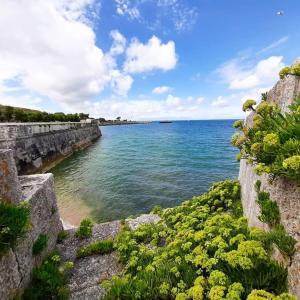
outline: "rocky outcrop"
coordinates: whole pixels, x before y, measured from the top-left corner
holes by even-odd
[[[262,190],[269,192],[272,200],[277,202],[281,215],[281,222],[284,226],[287,232],[297,240],[296,251],[288,268],[288,275],[289,291],[300,298],[300,187],[295,182],[282,178],[277,178],[270,184],[267,174],[260,176],[256,175],[252,166],[247,164],[245,160],[241,160],[240,167],[239,178],[241,185],[242,202],[244,213],[248,218],[249,225],[258,227],[268,229],[268,226],[258,220],[259,208],[256,202],[256,193],[254,187],[257,180],[260,180],[262,184]],[[288,107],[300,93],[300,76],[287,75],[284,79],[282,79],[268,92],[267,101],[275,103],[284,111],[288,111]],[[251,127],[251,114],[247,119],[247,125]]]
[[[62,256],[63,261],[70,261],[74,262],[74,267],[70,274],[68,286],[70,290],[70,300],[97,300],[102,298],[105,294],[105,289],[99,284],[103,281],[109,279],[122,271],[122,267],[119,263],[116,251],[109,254],[102,255],[96,254],[84,258],[76,259],[76,252],[78,248],[89,244],[92,242],[109,238],[115,238],[121,229],[121,221],[114,221],[106,223],[98,224],[94,225],[92,235],[91,237],[83,240],[81,240],[75,237],[76,229],[67,230],[68,236],[62,243],[57,245],[57,247]],[[152,223],[156,223],[162,219],[159,216],[154,214],[145,214],[135,219],[127,219],[126,221],[129,227],[134,231],[139,225]]]
[[[53,174],[48,174],[24,176],[17,177],[15,165],[9,172],[15,171],[9,182],[0,182],[0,191],[4,191],[4,184],[7,191],[13,191],[16,187],[20,186],[20,192],[18,202],[22,201],[27,202],[30,210],[30,227],[24,238],[18,241],[17,245],[14,249],[10,249],[4,256],[0,257],[0,299],[5,300],[17,295],[26,287],[30,280],[32,269],[40,264],[46,255],[55,248],[57,236],[62,229],[62,223],[61,223],[56,202],[56,197],[54,191],[53,178]],[[33,255],[32,250],[33,245],[41,233],[48,237],[47,247],[38,255]],[[14,162],[11,150],[0,150],[0,160],[2,163],[0,166],[0,174],[4,172],[3,166],[7,165],[12,166]],[[6,197],[5,201],[17,204],[17,201],[10,201],[14,198]],[[3,163],[5,160],[6,164]]]
[[[89,145],[95,140],[101,136],[101,132],[98,125],[93,123],[4,123],[0,124],[0,149],[14,149],[14,156],[19,174],[28,174],[35,173],[42,170],[44,171],[50,168],[55,163],[74,152],[77,149],[83,148]]]

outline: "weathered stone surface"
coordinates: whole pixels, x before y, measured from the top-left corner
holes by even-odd
[[[259,208],[256,202],[256,193],[254,187],[256,181],[260,180],[262,184],[261,189],[269,193],[272,200],[277,202],[281,216],[281,222],[284,226],[287,232],[299,242],[296,248],[296,252],[291,261],[288,270],[289,291],[300,298],[300,249],[299,245],[300,239],[300,187],[296,183],[285,178],[276,178],[271,185],[266,174],[259,176],[254,173],[254,168],[242,159],[240,165],[239,179],[241,184],[241,190],[242,202],[244,213],[248,218],[249,225],[258,227],[268,229],[268,226],[258,220]],[[267,101],[275,103],[280,107],[282,111],[288,111],[288,107],[300,93],[300,76],[287,75],[284,79],[278,81],[278,83],[268,92]],[[249,114],[246,121],[247,126],[251,127],[253,114]],[[274,254],[278,260],[282,261],[282,256]]]
[[[13,155],[13,151],[9,149],[6,150],[1,148],[0,153],[0,198],[2,201],[9,202],[14,204],[18,204],[21,199],[21,186],[18,179],[16,166],[14,160]]]
[[[60,219],[56,202],[56,197],[54,191],[53,178],[52,174],[24,176],[19,177],[20,184],[22,188],[21,196],[23,201],[28,202],[30,210],[30,219],[31,225],[29,230],[23,239],[18,242],[16,247],[10,251],[0,259],[0,300],[8,299],[12,295],[23,290],[29,282],[32,269],[40,264],[45,256],[55,248],[57,236],[62,229],[62,224]],[[48,238],[47,246],[41,254],[34,256],[32,253],[33,244],[40,234],[45,234]]]
[[[161,219],[158,215],[154,214],[144,214],[134,219],[127,219],[126,221],[128,224],[131,230],[136,230],[138,226],[144,224],[148,224],[152,223],[155,224],[161,220]]]
[[[268,93],[268,102],[274,103],[278,105],[281,109],[284,112],[288,111],[288,106],[290,106],[295,99],[300,93],[300,77],[298,76],[288,75],[283,79],[279,80],[276,84]]]
[[[48,170],[55,162],[59,161],[77,149],[83,148],[91,144],[93,141],[101,136],[101,132],[98,125],[93,123],[8,123],[4,124],[0,124],[0,148],[9,149],[14,149],[14,156],[19,174],[27,174],[36,172],[40,170]]]
[[[67,230],[68,236],[62,243],[57,245],[57,249],[61,253],[63,261],[74,261],[74,268],[71,272],[69,281],[70,299],[75,300],[86,300],[101,299],[105,293],[105,289],[100,286],[100,282],[110,278],[122,271],[122,266],[119,264],[116,252],[104,255],[94,255],[76,260],[76,252],[78,248],[89,244],[94,241],[106,239],[110,237],[115,238],[121,228],[121,221],[115,221],[101,224],[95,224],[93,228],[93,233],[91,238],[81,240],[75,237],[76,229]],[[149,215],[143,215],[135,219],[130,219],[126,221],[132,229],[136,229],[138,225],[157,222],[161,219],[156,215],[151,214]]]

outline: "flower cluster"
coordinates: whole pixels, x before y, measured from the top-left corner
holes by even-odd
[[[290,113],[281,113],[277,106],[264,100],[254,109],[253,122],[249,127],[243,121],[236,121],[233,126],[242,132],[234,134],[231,141],[233,145],[240,149],[240,154],[237,159],[245,158],[251,163],[255,164],[256,174],[269,173],[272,180],[276,176],[283,176],[300,182],[300,96],[290,107]],[[253,103],[247,100],[243,108],[251,109]]]
[[[226,180],[213,185],[207,193],[184,202],[179,206],[162,210],[156,208],[162,219],[159,223],[155,224],[142,225],[133,231],[125,224],[117,239],[116,246],[120,259],[125,268],[124,273],[103,283],[107,290],[106,299],[174,299],[178,300],[197,299],[209,299],[213,300],[222,299],[245,299],[254,289],[270,291],[277,295],[286,291],[286,270],[272,260],[265,249],[264,232],[251,230],[247,227],[247,219],[242,216],[240,197],[240,187],[238,182]]]
[[[285,67],[279,72],[279,76],[281,79],[285,78],[286,75],[291,75],[300,76],[300,64],[296,64],[290,67]]]

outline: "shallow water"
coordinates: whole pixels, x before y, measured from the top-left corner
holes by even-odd
[[[233,120],[216,120],[212,121],[182,121],[166,124],[154,123],[137,125],[107,126],[101,128],[103,136],[92,146],[76,153],[62,162],[50,171],[55,175],[55,184],[60,210],[64,220],[76,225],[84,216],[91,216],[95,221],[100,222],[124,218],[133,215],[149,212],[153,206],[158,204],[164,207],[171,207],[195,195],[203,193],[209,186],[213,182],[229,178],[233,179],[237,177],[238,171],[238,164],[235,160],[236,150],[230,144],[230,138],[234,130],[232,126]]]

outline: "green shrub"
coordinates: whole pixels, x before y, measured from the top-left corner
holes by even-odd
[[[269,193],[260,191],[261,182],[257,181],[255,185],[255,189],[257,193],[257,202],[260,208],[260,214],[257,218],[262,222],[267,224],[271,227],[275,227],[274,226],[279,224],[280,222],[280,213],[279,208],[276,202],[271,200],[270,198],[270,194]]]
[[[24,300],[33,300],[56,299],[64,300],[68,299],[69,294],[68,289],[66,286],[67,280],[67,276],[68,272],[73,265],[73,263],[69,262],[66,263],[62,266],[60,266],[60,257],[57,253],[53,253],[46,259],[40,267],[33,270],[32,275],[32,280],[30,285],[25,291],[23,296]]]
[[[254,165],[257,174],[268,173],[272,181],[276,176],[285,177],[300,182],[300,97],[298,97],[290,107],[290,112],[281,113],[276,105],[263,101],[257,106],[253,118],[253,127],[249,129],[245,123],[242,127],[242,123],[235,124],[243,133],[235,133],[232,138],[232,144],[240,149],[241,158],[246,159]],[[249,102],[246,107],[250,106]]]
[[[123,274],[114,277],[110,280],[101,284],[108,290],[105,299],[220,299],[246,299],[253,289],[263,289],[276,295],[286,291],[287,270],[271,259],[266,249],[270,242],[265,232],[255,229],[249,229],[247,225],[247,218],[241,217],[240,194],[240,187],[237,181],[227,181],[213,184],[207,193],[184,202],[180,206],[165,209],[160,213],[162,220],[156,224],[141,225],[134,232],[125,224],[117,238],[115,246],[125,270]]]
[[[114,245],[112,239],[105,239],[107,240],[102,240],[96,241],[86,246],[80,247],[77,251],[77,255],[76,253],[77,258],[81,258],[95,254],[107,254],[112,252],[113,251],[113,247]]]
[[[284,225],[279,225],[269,232],[269,238],[278,248],[282,253],[288,255],[286,256],[291,256],[295,253],[295,248],[296,240],[292,237],[287,234],[283,226]]]
[[[279,73],[280,78],[283,79],[286,75],[291,74],[291,75],[300,76],[300,64],[295,64],[297,65],[294,65],[290,67],[287,67],[289,66],[283,68]]]
[[[33,254],[36,255],[40,254],[47,246],[48,241],[48,237],[46,235],[42,234],[41,233],[35,242],[34,242],[32,250]]]
[[[261,221],[269,225],[271,229],[268,233],[261,235],[260,241],[263,241],[267,249],[270,249],[270,246],[274,243],[280,251],[284,254],[291,257],[294,253],[295,249],[296,240],[287,234],[284,228],[280,223],[280,212],[277,203],[270,199],[270,194],[266,192],[263,192],[260,190],[261,186],[261,182],[258,180],[255,184],[255,189],[257,193],[257,202],[260,208],[260,214],[258,218]]]
[[[88,218],[86,218],[81,221],[80,225],[75,234],[75,236],[81,239],[90,237],[92,236],[93,222]]]
[[[283,79],[286,75],[291,74],[291,68],[289,67],[284,67],[279,73],[280,80],[281,79]]]
[[[3,203],[0,198],[0,256],[5,254],[9,248],[13,248],[15,245],[17,240],[23,237],[28,229],[30,216],[30,212],[28,207],[24,204],[17,206],[12,205]]]
[[[256,101],[251,99],[249,99],[245,101],[242,108],[244,112],[247,111],[254,111],[256,110],[252,107],[255,105],[256,105]]]
[[[62,243],[68,236],[68,232],[65,230],[61,230],[63,231],[60,231],[57,237],[57,243]]]

